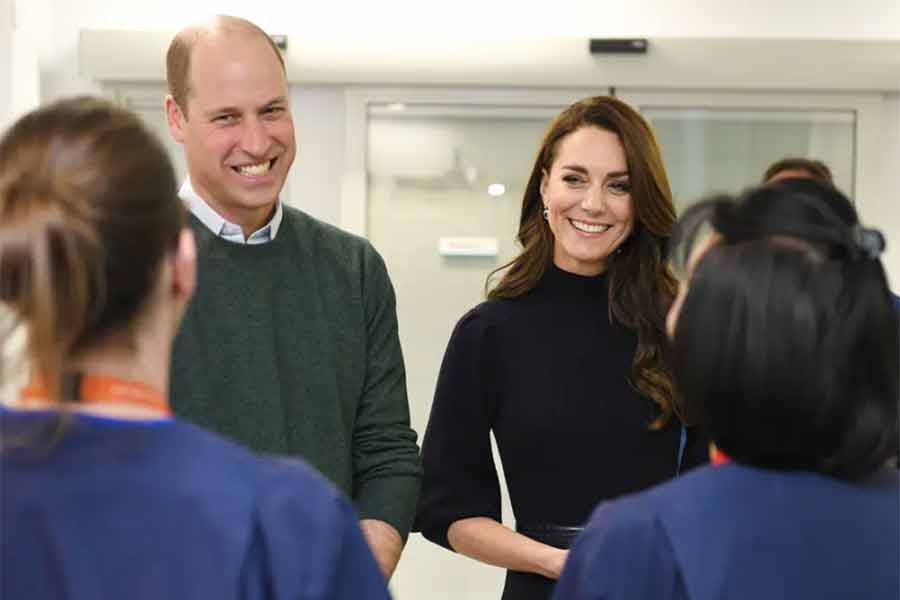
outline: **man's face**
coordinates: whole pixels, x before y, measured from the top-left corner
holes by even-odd
[[[175,140],[183,144],[192,185],[199,195],[226,219],[244,227],[260,227],[267,220],[283,186],[296,152],[292,118],[285,74],[271,47],[257,35],[218,33],[199,40],[192,51],[189,93],[185,112],[169,97],[166,104],[170,130]]]

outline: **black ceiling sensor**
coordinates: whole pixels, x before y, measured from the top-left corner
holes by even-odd
[[[283,52],[287,50],[288,42],[287,35],[274,34],[269,36],[272,40],[276,47]]]
[[[645,54],[648,49],[649,43],[646,38],[591,38],[589,47],[591,54]]]

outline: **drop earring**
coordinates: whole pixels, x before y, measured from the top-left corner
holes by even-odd
[[[543,217],[545,220],[549,220],[549,209],[546,207],[544,207],[542,213]]]

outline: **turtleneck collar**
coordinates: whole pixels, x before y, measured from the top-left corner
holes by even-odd
[[[543,278],[542,283],[550,284],[554,287],[562,287],[573,290],[596,291],[602,289],[606,284],[608,277],[608,270],[597,275],[589,276],[576,274],[562,269],[552,262]]]

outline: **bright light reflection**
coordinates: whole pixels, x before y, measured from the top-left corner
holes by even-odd
[[[493,197],[499,197],[505,194],[506,190],[505,184],[495,183],[489,185],[487,189],[488,194]]]

